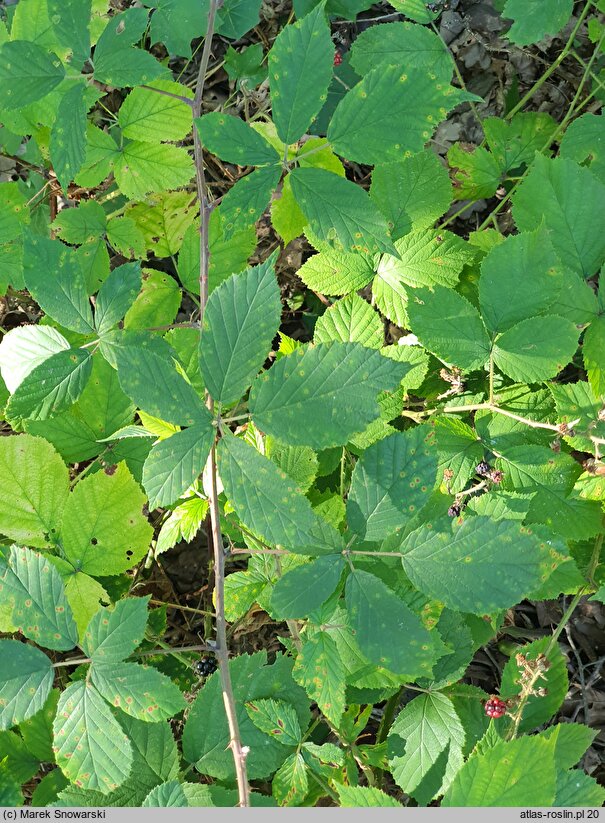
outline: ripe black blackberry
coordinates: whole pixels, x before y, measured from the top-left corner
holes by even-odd
[[[491,468],[487,462],[482,460],[476,467],[475,472],[478,476],[485,477],[491,472]]]
[[[193,668],[200,677],[208,677],[216,671],[218,667],[215,658],[210,656],[204,656],[193,664]]]
[[[461,513],[461,505],[458,503],[454,503],[449,507],[448,512],[448,516],[452,517],[458,517]]]

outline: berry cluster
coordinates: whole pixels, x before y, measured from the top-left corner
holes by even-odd
[[[202,677],[207,677],[215,672],[218,667],[214,657],[204,656],[192,665],[197,674]]]
[[[458,517],[461,513],[462,507],[460,503],[456,502],[449,507],[448,512],[448,516],[453,518]]]
[[[475,468],[475,472],[478,476],[486,478],[497,484],[501,483],[504,475],[502,471],[491,468],[487,462],[482,460]]]
[[[336,50],[334,55],[334,59],[333,64],[335,67],[341,65],[343,60],[342,55],[338,50]]]
[[[507,708],[506,703],[499,698],[494,696],[485,702],[485,713],[488,717],[496,719],[503,717],[506,713]]]

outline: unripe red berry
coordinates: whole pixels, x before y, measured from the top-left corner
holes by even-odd
[[[333,64],[335,67],[341,65],[342,61],[342,57],[341,53],[337,50],[336,50],[334,55],[334,59]]]
[[[505,715],[507,710],[506,703],[499,698],[492,695],[485,703],[485,713],[489,718],[499,719]]]

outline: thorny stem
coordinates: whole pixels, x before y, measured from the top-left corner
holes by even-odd
[[[246,764],[247,749],[242,746],[229,667],[229,657],[224,602],[225,560],[218,501],[216,457],[216,448],[213,444],[206,466],[208,471],[210,487],[208,497],[210,516],[210,533],[214,557],[215,599],[216,618],[215,622],[217,646],[214,650],[219,669],[223,698],[230,736],[230,742],[236,774],[240,807],[249,807],[250,803]],[[202,330],[204,314],[208,298],[209,254],[209,222],[212,209],[208,196],[202,145],[198,131],[194,123],[194,152],[197,194],[200,206],[200,326]],[[211,52],[216,14],[223,0],[210,0],[207,32],[202,53],[192,108],[193,118],[201,117],[204,87]],[[207,394],[207,405],[211,414],[214,409],[214,400]]]
[[[564,427],[549,423],[546,423],[525,418],[499,406],[492,402],[486,402],[475,404],[446,406],[423,410],[416,412],[403,410],[402,414],[413,419],[418,419],[436,414],[446,413],[469,412],[484,410],[505,416],[518,421],[532,428],[538,428],[552,431],[560,435],[566,433]],[[571,429],[573,424],[570,423],[566,425]]]
[[[159,88],[147,85],[142,85],[141,87],[147,90],[149,90],[157,93],[180,101],[190,106],[193,106],[193,101],[187,97],[172,93]]]
[[[214,652],[215,648],[207,644],[197,644],[195,645],[180,647],[169,647],[143,651],[133,653],[139,657],[147,657],[165,654],[169,654],[177,656],[184,653],[209,652]],[[85,657],[80,658],[70,658],[66,660],[53,663],[53,668],[84,665],[92,662],[91,658]]]

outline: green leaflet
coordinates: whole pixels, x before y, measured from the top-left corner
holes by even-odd
[[[240,398],[263,365],[278,329],[281,316],[281,306],[280,293],[274,270],[276,255],[272,256],[262,264],[239,275],[235,275],[215,289],[209,299],[204,315],[204,323],[200,349],[200,366],[205,385],[213,398],[222,403],[230,403]]]
[[[485,328],[477,310],[463,297],[453,290],[436,285],[432,290],[426,289],[417,289],[407,307],[412,330],[427,349],[441,359],[466,370],[471,370],[482,366],[489,357],[490,342]]]
[[[110,18],[96,45],[94,59],[94,78],[102,83],[120,87],[146,84],[166,74],[166,69],[150,54],[140,49],[131,48],[131,45],[140,39],[146,29],[148,13],[142,8],[132,8]]]
[[[141,271],[139,262],[135,262],[116,267],[111,273],[98,292],[95,305],[95,327],[101,336],[116,325],[124,316],[134,301],[141,288]]]
[[[178,500],[202,473],[215,437],[215,429],[211,424],[211,419],[209,414],[207,420],[178,432],[154,445],[145,461],[143,469],[143,485],[148,496],[150,509],[172,504]]]
[[[328,343],[332,341],[349,342],[356,342],[370,348],[381,348],[384,338],[384,325],[380,316],[364,299],[353,293],[334,303],[317,321],[314,331],[314,343]]]
[[[496,338],[493,351],[494,361],[497,367],[514,380],[530,383],[546,380],[557,375],[571,360],[577,348],[578,342],[578,327],[570,321],[553,315],[546,317],[534,317],[520,322]]]
[[[148,597],[132,597],[118,602],[113,608],[102,608],[97,611],[87,626],[82,645],[82,649],[92,658],[93,664],[108,664],[117,663],[129,656],[143,642],[148,616]]]
[[[194,168],[192,159],[184,148],[166,144],[153,144],[145,142],[130,141],[126,144],[114,162],[114,170],[117,182],[122,192],[130,199],[142,199],[149,193],[166,191],[187,185],[194,176]]]
[[[49,658],[34,646],[16,640],[2,639],[0,643],[3,664],[0,676],[0,729],[8,729],[37,714],[43,707],[52,689],[54,674]]]
[[[242,440],[227,436],[220,440],[218,448],[218,468],[226,493],[242,522],[251,530],[272,544],[286,547],[293,552],[310,555],[332,554],[342,548],[340,534],[314,513],[308,500],[298,491],[294,482],[272,462]]]
[[[482,273],[479,283],[479,294],[482,317],[488,329],[493,332],[504,332],[519,322],[547,312],[562,288],[564,275],[547,233],[542,227],[535,231],[509,237],[490,251],[481,264]]]
[[[151,18],[151,34],[152,42],[161,42],[165,44],[170,53],[186,57],[191,57],[191,40],[205,35],[207,27],[209,0],[164,0],[154,0],[145,4],[155,9]]]
[[[485,751],[469,758],[457,775],[442,801],[443,807],[460,806],[527,806],[537,804],[547,806],[553,805],[555,796],[555,770],[553,746],[541,737],[524,737],[511,741],[500,741]]]
[[[448,208],[452,200],[452,186],[446,169],[433,152],[422,151],[392,163],[379,164],[373,169],[370,195],[378,207],[386,217],[393,239],[397,240],[410,232],[412,228],[421,229],[430,227]],[[361,40],[361,36],[357,39],[356,44]]]
[[[474,517],[466,520],[452,531],[450,522],[442,521],[437,529],[422,526],[399,542],[404,570],[416,588],[428,596],[441,601],[452,609],[479,615],[494,612],[518,602],[539,584],[546,575],[546,564],[549,550],[546,542],[526,528],[511,520],[492,521],[484,517]],[[389,548],[396,544],[394,540],[389,543]]]
[[[236,40],[240,38],[251,29],[258,24],[260,8],[261,4],[260,0],[226,0],[219,9],[217,16],[217,32],[226,37]]]
[[[65,337],[52,327],[28,325],[14,328],[7,332],[3,337],[0,346],[0,370],[5,384],[10,393],[14,392],[27,376],[39,365],[53,355],[69,349],[69,344]]]
[[[166,273],[146,268],[142,273],[142,289],[124,316],[124,329],[139,329],[154,328],[173,324],[179,309],[182,299],[182,293],[176,280]]]
[[[272,194],[279,182],[281,175],[281,168],[277,166],[259,167],[238,181],[226,194],[221,201],[220,212],[223,219],[223,229],[230,236],[234,233],[240,233],[253,226],[262,215],[269,203]]]
[[[17,239],[20,237],[24,224],[28,223],[30,219],[29,209],[26,207],[27,200],[15,182],[5,182],[0,184],[0,243],[4,244]]]
[[[295,198],[308,221],[313,232],[317,234],[320,240],[327,241],[338,251],[353,252],[362,252],[367,255],[383,252],[398,256],[390,239],[385,219],[364,191],[349,181],[324,169],[312,168],[299,168],[292,171],[289,176]]]
[[[8,599],[13,608],[13,622],[25,636],[48,648],[64,651],[72,649],[78,641],[76,628],[71,610],[66,600],[64,587],[58,572],[47,558],[29,549],[12,546],[7,560],[0,558],[0,579],[3,591],[3,597]]]
[[[43,98],[59,85],[65,76],[65,70],[57,55],[34,43],[23,40],[16,40],[2,44],[0,48],[0,106],[8,110],[19,109]]]
[[[346,585],[346,605],[352,627],[362,653],[374,664],[413,679],[420,675],[429,675],[432,667],[432,639],[418,616],[381,580],[372,574],[357,569],[349,575]],[[393,631],[397,631],[397,643],[393,642]]]
[[[333,555],[327,555],[304,565],[293,568],[276,582],[271,597],[271,606],[277,616],[290,619],[294,618],[298,619],[306,617],[321,606],[333,593],[338,585],[345,564],[343,556]]]
[[[68,349],[52,355],[34,367],[18,386],[10,399],[6,409],[7,417],[13,421],[22,419],[37,420],[44,420],[67,409],[75,403],[82,393],[90,376],[92,368],[92,358],[89,351],[84,349]]]
[[[463,763],[462,747],[465,741],[465,731],[450,699],[439,693],[420,695],[407,704],[399,714],[389,733],[388,740],[390,753],[389,766],[397,785],[423,805],[446,790]],[[404,744],[405,752],[399,755]]]
[[[434,431],[424,427],[417,427],[404,433],[396,433],[378,442],[365,451],[357,463],[353,472],[347,506],[347,517],[350,528],[367,541],[378,541],[401,529],[425,504],[435,485],[437,466]]]
[[[391,284],[400,283],[410,288],[441,286],[454,287],[464,266],[472,262],[475,255],[471,246],[453,234],[447,231],[438,232],[427,229],[423,230],[413,230],[395,242],[397,257],[388,254],[381,257],[376,270],[377,277]]]
[[[528,7],[522,0],[506,0],[502,13],[504,17],[512,19],[513,23],[507,34],[508,38],[517,45],[521,46],[540,41],[547,35],[554,35],[565,26],[571,15],[573,7],[573,0],[552,0],[546,5]]]
[[[63,96],[57,112],[57,119],[51,134],[50,147],[50,156],[55,172],[64,192],[67,193],[68,187],[82,167],[85,159],[86,137],[86,117],[88,106],[85,99],[86,88],[82,83],[73,87]]]
[[[58,235],[65,243],[74,244],[81,244],[99,239],[104,235],[106,228],[106,215],[101,206],[94,200],[81,202],[77,207],[63,209],[55,219],[53,223],[53,227]]]
[[[106,795],[124,782],[129,775],[132,763],[132,746],[106,703],[93,686],[82,680],[68,686],[61,695],[54,723],[54,749],[57,763],[68,778],[84,789],[97,791]]]
[[[298,271],[298,275],[308,287],[328,295],[344,295],[362,288],[368,284],[374,276],[373,268],[367,258],[360,254],[354,254],[328,248],[327,250],[312,256],[304,263]]]
[[[156,80],[149,84],[152,88],[136,88],[126,97],[119,110],[118,119],[123,135],[130,140],[156,143],[162,141],[175,141],[182,140],[190,133],[192,126],[192,113],[191,106],[184,102],[159,92],[164,92],[193,100],[193,94],[187,86],[167,80]]]
[[[35,547],[44,548],[55,541],[64,507],[69,491],[69,474],[67,468],[53,447],[43,439],[26,434],[18,437],[8,437],[0,439],[0,531],[10,539]],[[40,466],[44,466],[44,473],[40,472]]]
[[[202,143],[205,147],[225,161],[243,166],[248,165],[262,165],[279,162],[280,158],[274,148],[254,129],[240,118],[217,112],[212,112],[196,119],[195,125],[198,130]]]
[[[560,156],[573,160],[583,165],[589,164],[589,169],[605,184],[605,158],[603,150],[603,124],[602,115],[587,113],[573,120],[566,130],[560,144]]]
[[[148,550],[152,534],[152,528],[142,513],[145,497],[124,463],[120,463],[114,471],[94,473],[79,482],[71,493],[65,506],[61,534],[65,557],[75,568],[92,575],[115,575],[137,564]]]
[[[326,21],[324,7],[322,3],[294,24],[283,29],[277,37],[269,54],[268,62],[273,118],[278,135],[284,144],[289,145],[298,140],[305,132],[320,110],[327,97],[328,86],[332,77],[333,49],[329,28]]]
[[[398,22],[369,27],[356,38],[351,49],[351,64],[358,74],[364,75],[373,70],[379,62],[383,66],[407,66],[412,64],[415,69],[429,70],[437,74],[443,83],[449,83],[453,69],[452,58],[439,37],[427,28],[407,22]]]
[[[48,14],[53,27],[54,33],[60,43],[69,48],[72,54],[71,65],[78,70],[90,55],[91,42],[89,28],[91,17],[91,0],[48,0]]]
[[[193,388],[177,371],[171,361],[157,351],[126,344],[115,348],[113,353],[116,361],[120,384],[125,393],[144,411],[167,422],[179,425],[192,425],[207,418],[207,411],[202,401]]]
[[[589,381],[595,395],[600,396],[605,395],[605,317],[600,316],[594,320],[586,331],[584,337],[582,351],[585,367],[587,371]]]
[[[196,212],[190,193],[183,191],[157,193],[151,197],[145,198],[144,202],[131,204],[126,212],[127,217],[134,222],[142,238],[145,250],[152,251],[157,257],[167,257],[175,254],[180,250],[187,232],[191,226],[195,224]],[[197,236],[199,246],[199,226]]]
[[[405,368],[377,352],[355,343],[332,342],[299,348],[287,357],[283,357],[266,373],[258,377],[252,388],[249,405],[255,424],[264,432],[293,445],[307,445],[319,449],[345,444],[351,436],[362,431],[370,423],[379,417],[380,410],[376,398],[379,392],[396,388],[405,373]]]
[[[327,632],[322,631],[304,639],[296,659],[293,671],[293,677],[305,690],[311,699],[316,702],[323,713],[331,723],[338,727],[345,707],[345,693],[342,687],[345,674],[343,665],[335,642]]]
[[[401,804],[381,790],[374,787],[369,787],[349,786],[338,784],[337,787],[341,808],[385,808],[394,807],[401,808]]]
[[[360,163],[373,164],[399,159],[405,152],[419,152],[430,138],[439,122],[445,118],[448,111],[461,101],[461,93],[432,70],[417,68],[415,64],[405,66],[405,71],[400,64],[391,66],[378,65],[347,93],[337,107],[328,129],[328,139],[338,154]]]
[[[119,664],[93,664],[91,672],[91,682],[110,705],[119,707],[122,711],[145,722],[156,723],[171,717],[184,709],[187,705],[180,690],[174,682],[153,667],[123,662]]]
[[[543,221],[550,234],[552,243],[563,264],[586,277],[592,276],[601,265],[605,254],[605,216],[599,205],[605,200],[605,186],[589,170],[568,159],[558,158],[553,160],[537,155],[530,171],[513,198],[513,216],[520,231],[531,231]]]
[[[282,700],[268,699],[259,699],[245,703],[246,709],[250,719],[258,729],[285,746],[295,746],[301,743],[302,733],[295,708],[290,704]]]

